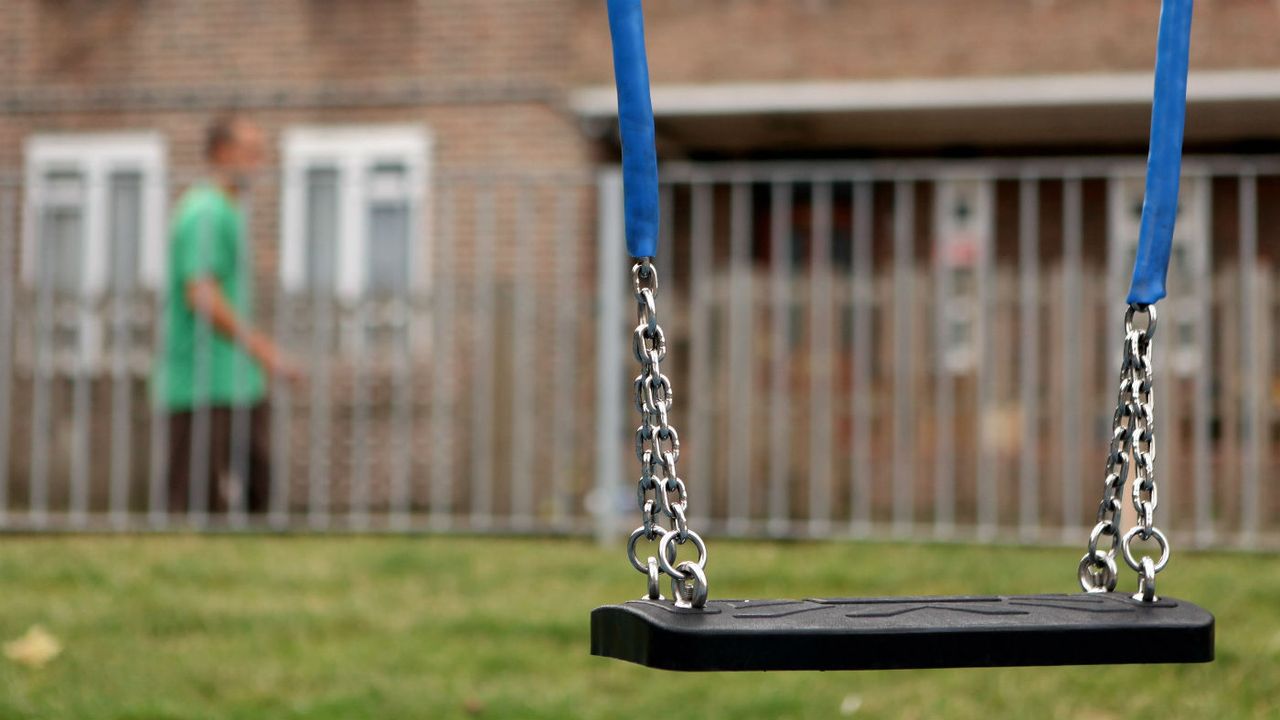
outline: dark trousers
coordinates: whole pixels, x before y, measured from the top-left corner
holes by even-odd
[[[168,509],[171,513],[182,514],[192,509],[206,509],[211,513],[225,513],[234,497],[241,496],[248,513],[261,513],[267,511],[271,486],[270,449],[270,410],[265,402],[248,407],[213,406],[169,413]]]

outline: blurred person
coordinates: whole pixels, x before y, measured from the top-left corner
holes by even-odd
[[[253,327],[252,270],[242,206],[243,198],[254,175],[263,166],[265,135],[257,125],[242,116],[229,115],[216,118],[207,129],[204,151],[210,174],[187,190],[176,205],[170,232],[166,285],[167,301],[163,317],[163,343],[154,369],[153,392],[155,403],[168,425],[168,505],[170,512],[183,513],[193,504],[215,513],[226,512],[234,493],[244,493],[247,510],[255,514],[267,510],[270,488],[269,409],[265,401],[267,377],[288,381],[300,379],[299,367],[269,336]],[[243,447],[232,448],[234,419],[239,413],[249,424]],[[208,489],[208,498],[192,498],[192,493],[203,485]],[[200,473],[207,482],[193,483],[193,473]]]

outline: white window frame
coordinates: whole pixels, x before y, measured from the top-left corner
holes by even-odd
[[[1169,350],[1157,349],[1170,359],[1169,366],[1178,376],[1190,376],[1200,369],[1203,359],[1203,349],[1208,341],[1205,319],[1198,305],[1207,299],[1209,273],[1211,269],[1210,241],[1211,233],[1211,177],[1203,166],[1183,165],[1179,194],[1180,212],[1175,225],[1173,245],[1185,248],[1189,266],[1189,286],[1182,285],[1176,268],[1171,268],[1169,283],[1170,296],[1161,303],[1161,325],[1171,324],[1156,335],[1156,342]],[[1140,217],[1131,211],[1142,204],[1145,191],[1145,166],[1134,163],[1116,168],[1110,175],[1108,186],[1108,261],[1112,298],[1126,295],[1132,272],[1132,262],[1140,232]],[[1180,345],[1181,329],[1190,325],[1196,341],[1188,346]]]
[[[947,171],[934,181],[934,209],[935,259],[939,292],[944,294],[939,303],[940,322],[944,323],[938,334],[940,360],[944,369],[956,375],[970,372],[980,360],[984,325],[987,321],[982,305],[982,295],[995,234],[995,188],[993,179],[983,167]],[[973,283],[969,293],[961,295],[955,286],[954,275],[958,268],[967,268],[973,273]],[[963,192],[971,202],[971,215],[960,224],[950,210]],[[959,344],[953,343],[951,334],[958,322],[970,327],[970,335]]]
[[[410,252],[408,287],[415,293],[426,289],[430,242],[427,204],[433,145],[433,137],[425,126],[409,125],[302,126],[286,129],[281,140],[284,177],[282,198],[280,283],[287,292],[303,292],[306,284],[306,178],[309,168],[330,167],[338,169],[340,206],[335,288],[339,300],[354,302],[365,296],[367,280],[369,202],[368,171],[381,162],[404,163],[411,192],[409,213]]]
[[[80,294],[86,298],[98,298],[108,286],[111,264],[106,256],[108,187],[107,179],[111,173],[123,170],[140,172],[142,179],[141,239],[138,279],[143,288],[156,289],[161,283],[164,246],[166,167],[166,145],[162,135],[154,132],[119,132],[115,133],[39,134],[28,137],[25,144],[26,203],[24,212],[21,277],[28,286],[35,286],[40,276],[36,234],[42,209],[45,177],[49,170],[67,168],[80,172],[84,180],[85,259],[81,276]]]
[[[165,249],[167,149],[163,136],[156,132],[135,132],[49,133],[31,135],[24,141],[25,187],[20,275],[23,284],[38,291],[41,276],[52,277],[50,273],[41,273],[37,233],[44,214],[48,172],[63,169],[76,172],[82,177],[83,256],[78,288],[71,297],[75,302],[76,342],[68,365],[55,359],[55,371],[73,373],[94,372],[102,368],[105,338],[104,325],[108,319],[97,303],[107,292],[114,267],[107,248],[109,237],[109,176],[118,171],[137,172],[141,178],[141,203],[137,277],[138,289],[155,292],[161,287]]]

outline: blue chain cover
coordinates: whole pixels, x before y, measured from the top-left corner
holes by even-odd
[[[1184,132],[1187,76],[1193,0],[1163,0],[1159,24],[1150,141],[1144,201],[1135,264],[1127,301],[1132,304],[1149,305],[1166,296],[1166,278],[1178,205],[1182,145]]]
[[[628,252],[633,258],[652,257],[657,253],[659,217],[660,213],[654,123],[644,38],[642,0],[608,0],[607,6],[612,42],[614,70],[618,99],[618,114],[621,139],[625,218],[625,234]]]

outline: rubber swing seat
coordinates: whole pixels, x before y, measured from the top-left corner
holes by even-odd
[[[1214,617],[1207,611],[1187,601],[1164,597],[1153,603],[1143,603],[1122,592],[1042,595],[808,599],[798,600],[712,600],[701,610],[676,608],[670,601],[639,600],[596,608],[591,615],[592,653],[669,671],[860,670],[1149,663],[1201,663],[1214,659]]]

